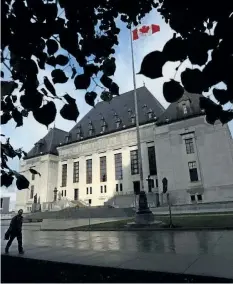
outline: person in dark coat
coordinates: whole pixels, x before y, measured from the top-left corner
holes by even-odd
[[[9,249],[14,239],[17,238],[18,244],[18,250],[20,254],[22,254],[24,253],[22,245],[22,228],[23,218],[22,213],[23,215],[23,211],[21,208],[18,212],[18,214],[12,218],[9,228],[7,231],[5,235],[5,239],[8,240],[5,250],[6,255],[9,251]]]

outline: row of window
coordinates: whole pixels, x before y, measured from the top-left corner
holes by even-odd
[[[148,153],[149,167],[150,175],[156,175],[157,173],[156,160],[155,152],[155,148],[155,146],[148,147]],[[118,153],[114,155],[115,169],[115,179],[118,180],[122,180],[123,178],[122,155],[122,153]],[[130,151],[131,167],[131,173],[132,175],[139,174],[139,165],[138,150],[132,150],[134,151]],[[106,156],[102,156],[101,158],[100,156],[100,181],[102,182],[106,182],[107,180],[107,160]],[[91,184],[92,182],[92,159],[88,159],[87,161],[86,159],[86,184]],[[78,183],[79,181],[79,163],[78,161],[73,163],[73,183]],[[65,187],[67,184],[67,164],[63,164],[62,167],[62,185],[60,186]]]

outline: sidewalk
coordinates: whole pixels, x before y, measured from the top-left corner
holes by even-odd
[[[100,252],[92,250],[83,250],[74,248],[26,245],[25,247],[26,253],[23,257],[17,254],[17,246],[13,244],[10,255],[17,258],[32,259],[80,265],[86,265],[96,267],[122,268],[126,269],[162,272],[175,273],[179,273],[187,275],[193,275],[218,277],[222,278],[233,279],[233,255],[213,254],[189,254],[154,253],[125,251],[106,251]],[[2,262],[4,262],[4,258],[3,256]],[[3,250],[3,243],[2,245],[2,252]]]

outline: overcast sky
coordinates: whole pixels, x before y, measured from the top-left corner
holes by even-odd
[[[172,38],[173,32],[156,11],[153,11],[145,17],[142,24],[156,24],[160,25],[160,32],[150,36],[145,37],[134,42],[135,64],[136,74],[140,69],[140,65],[144,56],[150,52],[156,50],[161,50],[168,39]],[[119,36],[119,44],[116,48],[116,62],[117,68],[114,77],[115,82],[120,86],[120,94],[133,89],[132,70],[130,43],[130,33],[123,23],[119,23],[118,27],[122,29]],[[12,121],[2,128],[2,132],[8,137],[11,137],[11,143],[16,148],[23,147],[25,151],[29,151],[37,141],[47,134],[48,131],[46,127],[37,123],[30,114],[26,120],[25,118],[23,127],[15,128],[15,123]],[[162,90],[163,82],[173,78],[175,73],[175,69],[180,63],[166,63],[163,69],[163,78],[152,80],[141,75],[137,75],[136,78],[137,87],[141,87],[144,82],[146,86],[165,108],[168,106],[163,97]],[[66,84],[56,84],[56,89],[58,94],[61,95],[68,93],[76,99],[80,114],[79,121],[91,108],[85,103],[84,96],[86,91],[75,90],[73,81],[69,80]],[[68,131],[76,124],[65,120],[58,114],[62,104],[57,103],[58,113],[55,123],[56,127]],[[11,196],[11,207],[14,207],[15,199],[15,184],[10,189],[1,189],[1,196]],[[188,62],[183,64],[176,76],[176,80],[180,80],[180,74],[190,63]],[[18,169],[19,163],[17,159],[9,164],[16,169]],[[50,71],[44,71],[40,73],[41,78],[45,75],[50,78]],[[233,133],[233,121],[230,125],[231,132]]]

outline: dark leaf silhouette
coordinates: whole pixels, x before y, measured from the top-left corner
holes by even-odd
[[[68,79],[65,74],[61,69],[56,69],[51,72],[52,79],[54,84],[59,83],[65,83],[69,80]]]
[[[186,70],[181,73],[181,81],[186,91],[190,92],[191,93],[202,93],[203,89],[203,79],[202,72],[198,69],[191,69],[187,68]]]
[[[43,88],[41,88],[41,92],[46,96],[48,95],[48,92]]]
[[[116,69],[115,58],[109,58],[111,59],[106,59],[103,64],[102,68],[103,72],[106,76],[110,76],[114,75]]]
[[[220,117],[219,118],[221,122],[223,125],[229,122],[233,119],[233,112],[232,110],[228,110],[226,111],[222,110],[220,113]]]
[[[30,173],[31,173],[35,175],[37,175],[41,176],[41,174],[39,172],[32,168],[29,169]]]
[[[55,67],[57,63],[56,62],[56,58],[53,56],[51,56],[47,58],[46,62],[47,64],[52,66]]]
[[[10,113],[6,112],[4,112],[1,116],[1,123],[2,125],[8,123],[8,122],[12,117]]]
[[[214,96],[216,100],[220,102],[221,105],[223,105],[227,103],[231,100],[231,95],[229,91],[227,90],[220,89],[214,88],[213,91]]]
[[[50,39],[49,40],[48,39],[46,43],[47,49],[47,51],[49,55],[53,55],[54,53],[58,51],[59,47],[59,46],[56,40]]]
[[[59,65],[64,66],[68,64],[69,60],[67,56],[62,55],[58,55],[55,59],[56,60],[56,64]]]
[[[23,117],[21,113],[22,112],[17,111],[19,110],[15,108],[12,112],[12,117],[16,123],[16,127],[19,127],[23,125]]]
[[[37,109],[41,106],[43,99],[43,95],[39,92],[38,91],[32,92],[25,91],[25,94],[20,97],[20,102],[23,107],[28,111]]]
[[[68,94],[65,94],[64,97],[68,104],[72,104],[76,102],[77,101]]]
[[[44,84],[47,89],[52,95],[56,96],[56,92],[54,87],[47,77],[44,77]]]
[[[15,103],[17,100],[17,96],[16,95],[12,95],[11,98],[12,98],[12,102]]]
[[[33,115],[35,119],[35,120],[44,125],[48,127],[48,125],[55,121],[56,114],[57,112],[56,107],[53,101],[49,101],[48,103],[44,105],[40,108],[36,110],[33,111]]]
[[[89,76],[85,74],[81,74],[83,75],[77,75],[75,78],[74,82],[76,89],[87,89],[89,87],[91,80]]]
[[[163,49],[163,54],[167,61],[182,61],[186,59],[187,57],[187,44],[185,40],[180,37],[174,37],[168,41],[165,45]]]
[[[99,67],[93,64],[88,64],[84,66],[84,73],[90,76],[94,75],[92,74],[97,74],[99,70]]]
[[[14,178],[10,173],[7,173],[3,171],[1,175],[1,186],[3,186],[8,187],[12,185]]]
[[[165,98],[167,102],[172,103],[177,101],[182,97],[184,93],[184,89],[183,88],[180,84],[180,83],[174,80],[170,80],[169,82],[165,82],[163,85],[163,92],[164,98]]]
[[[112,83],[112,79],[104,75],[102,75],[101,79],[100,77],[100,81],[106,88],[110,88]]]
[[[76,102],[73,98],[73,102],[69,97],[69,103],[64,105],[60,111],[61,116],[65,119],[73,121],[77,122],[76,121],[79,115],[79,113],[76,103]]]
[[[145,56],[142,62],[140,72],[137,74],[141,74],[152,79],[154,79],[164,76],[162,75],[162,71],[163,65],[166,63],[165,58],[162,52],[158,51],[154,51]]]
[[[118,97],[119,93],[119,86],[114,82],[112,82],[109,88],[109,90],[113,95],[117,95]]]
[[[12,81],[1,81],[1,95],[2,97],[7,96],[12,94],[14,90],[18,87],[18,84]]]
[[[87,92],[85,95],[85,99],[86,103],[93,107],[95,106],[95,100],[97,97],[97,93],[93,92]]]
[[[28,180],[27,180],[25,176],[21,175],[18,175],[16,178],[16,185],[19,191],[20,190],[21,190],[29,188],[29,184],[30,184]]]
[[[100,96],[100,97],[103,101],[110,102],[111,101],[113,96],[112,95],[111,93],[107,91],[103,91]]]

